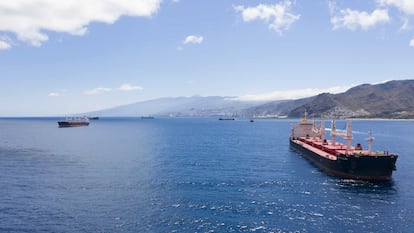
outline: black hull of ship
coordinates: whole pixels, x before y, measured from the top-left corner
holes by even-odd
[[[63,128],[68,127],[73,127],[84,126],[88,126],[89,124],[89,122],[71,122],[63,121],[59,121],[58,123],[59,127]]]
[[[350,179],[374,181],[386,181],[391,179],[392,173],[395,169],[395,165],[397,158],[396,156],[351,156],[339,155],[337,160],[332,160],[319,155],[316,153],[290,140],[290,146],[318,167],[327,173],[341,178]]]

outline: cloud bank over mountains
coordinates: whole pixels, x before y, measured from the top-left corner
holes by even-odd
[[[87,90],[82,93],[85,95],[96,95],[108,93],[118,91],[126,92],[133,91],[140,91],[144,89],[143,87],[135,85],[128,84],[126,83],[127,84],[123,84],[120,86],[115,88],[111,87],[99,87]],[[68,95],[68,90],[64,90],[60,91],[57,91],[51,92],[47,95],[50,97],[61,97],[66,96],[67,93]]]
[[[354,85],[349,85],[347,86],[337,86],[323,89],[317,88],[311,88],[291,90],[280,91],[276,91],[268,93],[246,95],[233,98],[233,100],[246,101],[266,101],[287,100],[304,98],[314,96],[321,93],[328,93],[335,94],[339,93],[344,92]]]
[[[129,84],[122,84],[120,87],[116,88],[102,87],[98,87],[90,90],[84,91],[84,94],[87,95],[94,95],[106,93],[116,91],[139,91],[144,89],[144,88],[140,86],[136,86]]]

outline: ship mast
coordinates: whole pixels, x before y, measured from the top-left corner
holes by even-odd
[[[370,156],[372,153],[372,145],[374,138],[372,136],[372,131],[370,130],[368,134],[369,135],[367,139],[368,143],[368,152]]]
[[[320,128],[321,132],[321,140],[324,141],[326,137],[325,134],[325,125],[323,120],[322,119]]]
[[[352,122],[348,120],[347,123],[346,128],[346,132],[336,132],[335,120],[333,120],[332,123],[332,128],[331,132],[332,142],[334,146],[336,143],[336,136],[339,136],[345,139],[346,141],[346,147],[347,151],[350,151],[352,148]]]
[[[350,151],[352,147],[352,121],[347,121],[346,132],[346,136],[345,136],[347,148],[347,151]]]
[[[334,118],[332,121],[331,132],[332,144],[335,145],[336,145],[336,133],[337,135],[336,130],[336,126]]]
[[[317,126],[316,121],[314,118],[313,121],[312,130],[322,141],[325,140],[326,136],[325,135],[325,127],[324,122],[325,121],[321,120],[320,126]]]

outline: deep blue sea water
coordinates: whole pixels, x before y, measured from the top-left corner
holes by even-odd
[[[87,127],[67,128],[57,128],[57,118],[2,118],[0,122],[0,232],[7,232],[412,232],[414,228],[414,121],[353,121],[355,140],[365,145],[368,130],[372,129],[375,137],[374,149],[398,153],[397,169],[391,182],[375,183],[339,179],[325,174],[289,148],[288,137],[291,125],[297,120],[256,120],[253,124],[246,120],[222,121],[215,119],[171,118],[147,120],[136,118],[101,118]],[[338,128],[344,128],[344,122],[338,122]]]

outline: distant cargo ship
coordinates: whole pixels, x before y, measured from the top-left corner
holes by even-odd
[[[364,150],[359,142],[356,146],[352,146],[352,122],[347,120],[346,132],[341,132],[336,130],[335,121],[332,121],[331,134],[331,140],[325,139],[325,129],[323,121],[318,127],[315,122],[308,122],[306,112],[305,117],[298,124],[293,126],[290,138],[290,146],[308,159],[317,166],[329,174],[344,178],[375,181],[390,180],[393,172],[396,168],[396,163],[398,156],[387,151],[381,152],[372,152],[372,145],[373,140],[371,131],[369,132],[368,143],[368,150]],[[346,144],[340,143],[335,140],[338,135],[346,140]]]
[[[220,117],[219,120],[235,120],[235,118],[231,117]]]
[[[88,126],[89,124],[89,118],[87,117],[68,117],[63,121],[58,121],[59,128],[60,127],[71,127],[84,126]]]

